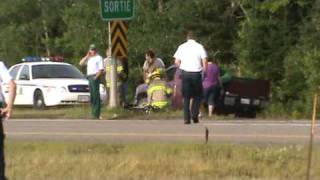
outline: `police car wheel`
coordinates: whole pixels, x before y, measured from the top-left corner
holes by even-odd
[[[45,104],[42,92],[40,90],[36,90],[34,94],[34,100],[33,105],[35,109],[43,109],[45,106]]]

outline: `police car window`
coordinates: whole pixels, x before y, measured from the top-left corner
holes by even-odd
[[[19,80],[30,80],[29,70],[29,66],[28,65],[24,65],[21,71],[19,78]]]
[[[84,76],[78,69],[73,66],[69,65],[64,65],[46,64],[42,64],[40,65],[33,65],[32,70],[32,75],[33,79],[48,78],[64,78],[83,79],[84,77]]]
[[[14,67],[9,71],[11,72],[9,72],[13,79],[16,79],[16,77],[21,66],[22,65],[19,65]]]

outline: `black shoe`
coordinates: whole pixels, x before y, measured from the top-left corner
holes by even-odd
[[[191,122],[189,121],[184,121],[184,124],[191,124]]]
[[[195,124],[199,123],[199,119],[193,119],[193,123]]]

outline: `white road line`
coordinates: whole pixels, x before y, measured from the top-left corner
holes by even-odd
[[[204,134],[198,134],[192,133],[194,134],[186,133],[88,133],[66,132],[58,132],[60,133],[54,132],[6,132],[5,134],[9,136],[95,136],[99,137],[104,136],[110,136],[131,137],[204,137]],[[263,138],[284,139],[307,139],[310,137],[307,135],[289,135],[283,134],[279,135],[273,134],[272,135],[266,134],[211,134],[210,137],[214,139],[214,137],[229,138]],[[320,139],[320,136],[313,136],[317,139]]]
[[[235,120],[230,122],[224,121],[223,122],[219,121],[214,122],[204,121],[205,122],[199,124],[199,125],[210,126],[260,126],[293,126],[306,127],[310,127],[310,122],[308,121],[279,121],[275,122],[265,121],[257,121],[253,122],[242,120]],[[55,122],[83,122],[87,123],[94,122],[102,123],[119,122],[119,123],[126,122],[130,122],[134,123],[135,122],[139,122],[145,124],[157,123],[161,124],[162,123],[166,124],[171,122],[175,124],[175,123],[183,125],[181,120],[162,120],[164,121],[158,120],[102,120],[80,119],[70,119],[66,120],[60,119],[12,119],[8,121],[5,123],[16,122],[50,122],[54,123]],[[320,123],[317,123],[316,126],[320,128]]]
[[[80,132],[82,133],[72,132],[5,132],[6,135],[22,135],[20,136],[29,135],[35,135],[54,136],[114,136],[137,137],[141,136],[158,137],[204,137],[204,135],[202,134],[198,134],[184,133],[186,134],[180,133],[182,134],[176,133],[86,133]]]
[[[241,124],[237,123],[206,123],[202,125],[207,126],[288,126],[305,127],[309,127],[312,125],[308,124],[294,123],[245,123]],[[320,127],[320,124],[316,124],[316,127]]]
[[[115,120],[100,120],[82,119],[84,120],[80,119],[70,119],[66,120],[62,119],[11,119],[6,121],[4,121],[8,123],[13,122],[102,122],[106,123],[104,122],[108,122],[117,121]]]

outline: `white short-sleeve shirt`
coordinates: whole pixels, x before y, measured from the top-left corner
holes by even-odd
[[[87,75],[95,75],[99,70],[103,70],[104,69],[104,65],[103,58],[99,55],[98,54],[94,56],[89,58],[89,60],[87,62]]]
[[[10,75],[8,70],[2,61],[0,61],[0,102],[3,102],[4,101],[4,97],[2,93],[1,84],[2,82],[7,83],[12,80],[12,76]]]
[[[175,58],[181,61],[180,68],[181,69],[188,72],[198,72],[202,71],[203,67],[202,66],[202,60],[206,58],[207,58],[207,54],[203,46],[199,43],[194,40],[189,39],[188,41],[180,45],[174,55],[174,59]]]
[[[4,63],[0,61],[0,80],[1,84],[3,82],[8,83],[11,79],[12,81],[12,78],[8,71],[8,70],[4,64]]]

